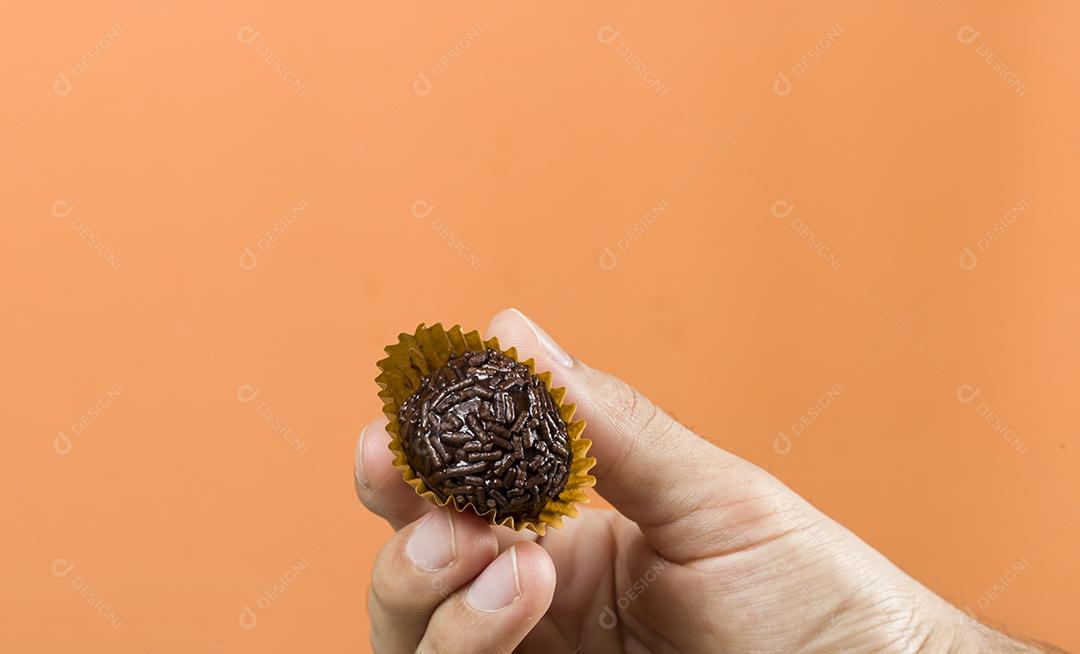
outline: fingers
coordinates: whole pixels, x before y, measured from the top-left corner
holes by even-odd
[[[566,386],[568,400],[577,403],[577,416],[586,419],[586,437],[594,441],[590,454],[598,460],[594,472],[600,493],[640,528],[666,558],[678,561],[702,556],[706,548],[739,547],[738,538],[729,543],[717,537],[716,523],[752,540],[754,536],[734,527],[754,524],[763,512],[774,511],[774,504],[798,499],[767,473],[704,440],[675,421],[630,386],[615,377],[593,369],[567,354],[552,338],[517,310],[509,309],[494,316],[486,336],[497,336],[502,347],[516,346],[522,358],[534,357],[538,371],[551,371],[555,386]]]
[[[443,601],[479,574],[495,559],[498,551],[496,539],[490,527],[475,516],[442,510],[433,510],[425,516],[401,529],[381,550],[374,565],[368,604],[372,627],[372,642],[378,653],[414,652],[427,629],[430,618]]]
[[[414,489],[403,480],[400,472],[392,466],[393,454],[388,447],[390,437],[385,429],[386,419],[379,419],[363,429],[356,445],[355,460],[355,484],[358,497],[368,509],[385,519],[397,530],[432,510],[433,505],[415,493]],[[530,531],[519,531],[497,526],[494,530],[501,551],[513,543],[525,540],[537,541],[537,535]]]
[[[550,607],[555,585],[555,567],[545,550],[533,542],[518,542],[496,557],[498,546],[494,531],[478,517],[438,509],[403,527],[381,550],[375,563],[368,605],[372,628],[372,645],[379,654],[418,651],[463,652],[512,651]]]
[[[556,581],[554,565],[546,551],[536,543],[521,542],[504,551],[467,587],[455,593],[440,605],[432,617],[417,651],[453,654],[472,654],[478,652],[512,652],[537,623],[550,606]]]
[[[416,494],[413,488],[402,480],[401,473],[392,466],[393,454],[389,448],[390,436],[385,430],[386,420],[380,419],[365,427],[357,442],[355,458],[355,478],[358,497],[368,509],[386,519],[396,530],[420,517],[432,509],[432,505]]]

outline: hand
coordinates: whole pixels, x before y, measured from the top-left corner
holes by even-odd
[[[555,386],[565,386],[587,424],[599,491],[617,510],[589,509],[543,537],[490,526],[473,514],[437,509],[416,494],[392,467],[384,419],[367,426],[357,446],[357,491],[366,506],[389,521],[396,531],[376,559],[368,601],[374,650],[381,653],[424,651],[460,653],[522,651],[549,654],[580,652],[835,652],[1040,651],[989,630],[945,602],[764,471],[693,434],[624,383],[573,358],[520,313],[510,309],[495,316],[485,336],[497,336],[502,347],[516,346],[522,358],[535,357],[538,370],[552,371]]]

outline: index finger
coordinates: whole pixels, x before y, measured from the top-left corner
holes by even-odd
[[[355,484],[358,497],[369,510],[387,520],[395,530],[414,521],[436,507],[417,495],[413,487],[403,482],[401,473],[393,467],[393,454],[388,446],[391,438],[386,429],[387,420],[383,418],[370,423],[363,429],[356,445],[355,462]]]
[[[384,418],[371,423],[363,429],[356,445],[354,482],[358,497],[369,510],[385,519],[396,532],[432,510],[440,510],[416,493],[413,487],[403,481],[401,473],[393,466],[394,455],[388,446],[391,438],[385,429],[387,422]],[[501,551],[516,542],[537,540],[536,533],[528,531],[518,532],[505,527],[495,527],[494,531]]]

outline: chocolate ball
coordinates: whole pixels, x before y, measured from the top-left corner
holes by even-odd
[[[537,518],[549,499],[557,498],[569,478],[571,451],[567,428],[548,389],[526,366],[495,350],[467,351],[450,359],[442,368],[422,378],[419,388],[399,407],[400,436],[407,463],[441,501],[451,497],[459,508],[470,504],[480,515],[495,509],[497,519],[508,517]]]

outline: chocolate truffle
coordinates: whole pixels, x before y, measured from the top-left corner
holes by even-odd
[[[399,407],[400,436],[407,463],[441,501],[451,496],[459,508],[470,504],[480,515],[495,509],[497,517],[537,518],[549,499],[557,498],[567,482],[571,461],[571,449],[566,425],[544,382],[529,371],[528,367],[495,350],[469,351],[452,357],[442,368],[422,378],[419,388]]]

